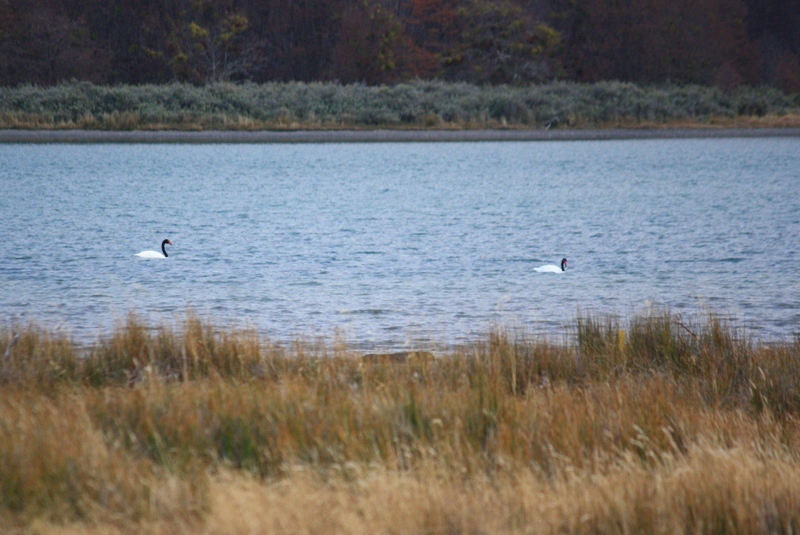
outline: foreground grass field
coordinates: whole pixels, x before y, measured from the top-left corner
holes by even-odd
[[[0,523],[4,532],[69,533],[490,533],[792,533],[800,530],[800,341],[760,344],[713,315],[689,323],[665,310],[623,320],[612,317],[578,317],[570,341],[559,344],[499,330],[468,346],[441,352],[366,356],[340,342],[272,343],[250,330],[221,329],[190,315],[180,326],[148,326],[133,315],[89,349],[81,349],[65,335],[30,324],[0,327],[0,505]]]
[[[702,86],[642,86],[629,83],[609,82],[582,84],[561,82],[524,86],[477,86],[468,84],[418,81],[390,86],[345,85],[324,83],[217,84],[201,87],[185,84],[101,87],[79,81],[48,88],[32,87],[0,88],[0,129],[169,130],[278,130],[383,129],[614,128],[707,127],[800,127],[800,94],[785,94],[773,88],[739,88],[728,91]]]

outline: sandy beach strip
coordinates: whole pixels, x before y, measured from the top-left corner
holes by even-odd
[[[32,130],[0,130],[0,143],[353,143],[376,142],[468,142],[491,141],[542,141],[710,138],[800,137],[800,128],[686,128],[680,129],[668,128],[664,129],[593,129],[469,130],[306,130],[284,131],[152,131]]]

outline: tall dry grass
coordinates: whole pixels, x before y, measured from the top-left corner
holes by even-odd
[[[556,344],[500,329],[465,347],[449,349],[434,357],[420,351],[397,358],[369,358],[341,343],[273,343],[251,330],[220,329],[191,315],[179,326],[150,327],[132,315],[90,348],[79,349],[67,335],[34,325],[0,327],[0,490],[0,520],[24,529],[37,521],[121,530],[241,532],[527,533],[531,532],[606,533],[654,532],[731,533],[791,532],[798,529],[800,482],[798,410],[800,341],[771,344],[754,343],[744,332],[712,314],[689,322],[665,310],[625,319],[609,316],[578,316],[570,343]],[[331,505],[307,514],[315,502]]]
[[[566,533],[586,534],[607,533],[793,533],[800,527],[800,504],[796,461],[783,458],[761,458],[749,447],[720,448],[700,444],[682,456],[670,458],[655,468],[646,469],[635,460],[621,459],[614,471],[600,475],[573,471],[555,481],[546,481],[526,469],[511,476],[472,478],[469,482],[438,477],[429,473],[403,474],[381,471],[358,474],[355,482],[322,482],[306,473],[295,476],[291,481],[269,486],[239,477],[219,478],[212,489],[213,510],[220,512],[208,519],[206,532],[249,533],[255,528],[271,533],[345,533],[358,534],[385,533],[481,534]]]
[[[0,399],[0,520],[13,525],[40,518],[61,522],[72,521],[117,521],[136,522],[147,518],[201,513],[207,498],[207,480],[203,474],[180,478],[150,461],[132,456],[117,442],[109,439],[93,421],[87,399],[79,392],[62,392],[55,398],[18,387],[4,387]]]

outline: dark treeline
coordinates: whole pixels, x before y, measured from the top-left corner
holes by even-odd
[[[135,84],[186,81],[200,84],[223,81],[337,81],[343,83],[392,84],[417,78],[468,82],[478,84],[519,84],[557,80],[588,82],[611,80],[644,83],[684,83],[714,85],[725,89],[741,85],[771,85],[788,92],[800,92],[800,0],[0,0],[0,85],[34,84],[47,86],[74,79],[103,84]]]

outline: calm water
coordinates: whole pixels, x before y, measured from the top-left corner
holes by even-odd
[[[49,326],[62,325],[79,339],[90,340],[134,309],[152,321],[178,321],[189,308],[221,325],[254,325],[265,335],[278,340],[343,332],[348,341],[380,346],[460,342],[475,338],[497,324],[552,334],[563,332],[581,310],[629,315],[659,304],[686,315],[709,310],[737,318],[757,338],[782,341],[800,330],[800,138],[774,139],[648,140],[633,141],[272,145],[0,145],[0,322],[36,320]],[[145,249],[157,249],[163,237],[174,241],[167,260],[139,260],[133,254]],[[564,256],[570,259],[567,274],[534,273],[533,267],[557,262]]]

